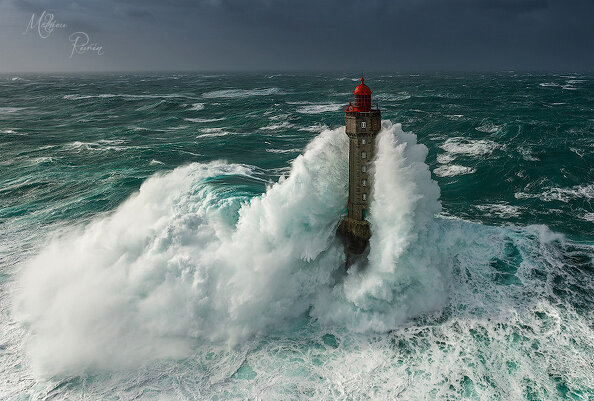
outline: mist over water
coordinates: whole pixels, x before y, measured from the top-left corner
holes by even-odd
[[[51,121],[45,131],[30,118],[44,109],[34,101],[22,107],[17,100],[0,121],[3,177],[0,261],[0,300],[2,343],[0,398],[187,399],[585,399],[594,396],[593,273],[594,247],[587,233],[591,179],[586,162],[593,154],[579,134],[569,145],[587,166],[570,157],[558,167],[567,177],[549,176],[548,181],[531,176],[548,153],[513,132],[495,119],[476,121],[473,136],[455,132],[465,118],[453,111],[461,94],[453,90],[436,98],[444,112],[426,120],[436,134],[414,132],[390,121],[403,121],[414,128],[414,117],[428,108],[423,96],[449,87],[437,79],[430,91],[396,95],[381,88],[392,79],[378,77],[378,97],[386,103],[382,130],[378,136],[369,217],[373,233],[367,260],[357,262],[346,271],[343,246],[335,237],[336,226],[346,211],[348,176],[348,142],[343,128],[323,128],[324,121],[333,126],[335,95],[320,95],[319,104],[294,93],[308,87],[287,84],[282,76],[250,82],[250,77],[168,78],[169,83],[186,78],[184,87],[168,87],[164,93],[150,77],[145,84],[121,76],[123,90],[63,79],[69,90],[55,94],[65,106],[91,114]],[[548,216],[543,204],[576,216],[568,225],[573,238],[539,220],[522,220],[531,215]],[[103,111],[119,122],[119,114],[141,115],[123,128],[90,119]],[[512,196],[488,197],[503,171]],[[501,158],[521,138],[515,169]],[[570,130],[588,129],[579,119]],[[535,77],[535,90],[553,90],[538,85],[542,78]],[[394,110],[411,110],[399,119]],[[565,185],[553,186],[553,180],[568,180]],[[488,176],[485,187],[475,182]],[[464,201],[483,196],[482,202]],[[193,85],[206,85],[193,93]],[[529,181],[518,189],[518,180]]]

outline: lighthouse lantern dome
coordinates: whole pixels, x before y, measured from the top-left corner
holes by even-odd
[[[360,84],[355,88],[354,92],[355,98],[354,111],[363,112],[367,112],[371,111],[371,91],[369,87],[364,84],[364,78],[360,78]]]

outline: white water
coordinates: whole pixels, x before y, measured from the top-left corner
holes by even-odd
[[[257,96],[280,95],[285,93],[278,88],[266,88],[264,89],[228,89],[212,91],[212,92],[203,93],[202,96],[206,98],[243,98],[248,97]]]
[[[543,227],[499,228],[434,218],[440,210],[438,188],[424,162],[428,150],[398,126],[385,123],[378,138],[370,219],[373,231],[368,264],[352,266],[346,277],[339,273],[345,261],[341,245],[334,240],[334,231],[347,202],[347,142],[343,129],[322,132],[293,163],[290,174],[253,200],[228,194],[224,185],[209,183],[213,177],[253,174],[250,167],[221,162],[189,165],[147,180],[136,194],[108,216],[101,216],[87,226],[62,230],[24,269],[15,299],[15,315],[27,328],[26,349],[37,381],[50,378],[47,385],[21,384],[27,393],[52,398],[90,396],[153,399],[210,399],[217,397],[244,399],[393,399],[398,396],[407,399],[520,399],[530,392],[538,399],[560,399],[555,382],[580,391],[576,400],[592,392],[594,343],[588,320],[555,294],[554,276],[570,283],[577,272],[564,272],[563,256],[565,239]],[[112,370],[129,369],[70,386],[65,377]],[[587,290],[592,281],[573,282]]]
[[[331,295],[323,294],[322,301],[314,304],[314,315],[319,317],[322,322],[330,322],[360,332],[376,331],[382,332],[395,328],[411,317],[442,307],[446,301],[450,267],[446,249],[440,249],[436,239],[440,236],[433,217],[442,209],[439,200],[439,186],[432,180],[428,166],[424,163],[428,150],[424,145],[417,144],[415,135],[402,132],[400,125],[385,123],[377,139],[377,154],[373,165],[374,178],[370,217],[372,232],[368,262],[363,266],[354,266],[342,286],[336,286],[330,291]]]
[[[424,162],[427,152],[426,146],[416,144],[416,137],[387,122],[378,140],[374,199],[371,208],[371,222],[374,232],[368,266],[361,274],[354,270],[342,284],[334,286],[333,273],[344,265],[343,249],[333,234],[346,205],[348,145],[343,130],[325,131],[294,161],[290,175],[272,186],[260,197],[253,198],[239,208],[240,198],[219,198],[208,182],[209,177],[238,174],[250,175],[248,167],[219,163],[195,164],[149,179],[134,196],[107,217],[102,217],[86,226],[62,233],[31,261],[24,272],[17,310],[19,318],[31,327],[30,353],[38,372],[54,374],[94,366],[132,365],[148,359],[184,357],[197,341],[222,341],[232,345],[252,336],[287,327],[313,305],[312,314],[324,323],[340,325],[356,331],[387,331],[414,315],[441,307],[446,300],[447,266],[440,265],[437,248],[420,256],[419,251],[427,252],[435,213],[439,212],[439,190]]]

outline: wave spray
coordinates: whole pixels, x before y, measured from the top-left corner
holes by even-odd
[[[85,226],[63,230],[26,266],[22,278],[15,309],[17,317],[30,327],[29,351],[38,373],[47,374],[65,373],[91,367],[133,366],[153,359],[182,358],[198,345],[209,341],[236,344],[248,338],[288,329],[304,315],[323,325],[340,327],[357,332],[382,332],[393,329],[411,317],[443,307],[447,296],[450,264],[446,246],[440,246],[440,229],[433,216],[440,211],[439,190],[424,162],[428,148],[417,143],[415,135],[403,132],[400,126],[384,121],[377,139],[377,155],[373,164],[374,184],[369,217],[373,233],[367,262],[359,262],[344,273],[345,254],[334,233],[346,209],[348,165],[348,142],[343,128],[323,131],[292,164],[290,174],[269,187],[263,195],[249,199],[217,184],[215,178],[252,175],[251,167],[220,162],[187,165],[166,174],[157,174],[142,184],[140,190],[109,215],[100,217]]]

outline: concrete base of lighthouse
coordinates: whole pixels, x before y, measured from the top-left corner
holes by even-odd
[[[357,220],[347,217],[345,217],[340,223],[337,230],[337,234],[344,244],[347,255],[347,259],[351,256],[362,255],[368,247],[371,234],[369,222],[362,220]]]

